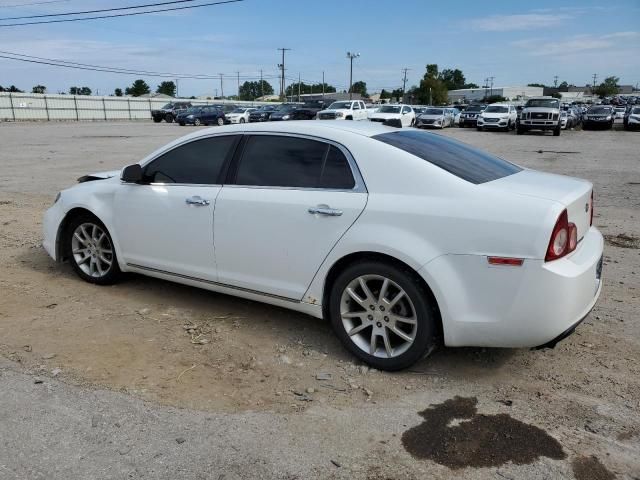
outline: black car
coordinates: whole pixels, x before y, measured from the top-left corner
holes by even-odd
[[[300,120],[311,120],[315,119],[318,112],[327,108],[331,102],[329,102],[322,100],[316,100],[312,101],[308,101],[303,104],[298,106],[292,113],[291,119]]]
[[[275,111],[269,116],[269,121],[275,121],[290,120],[294,119],[293,116],[299,105],[295,104],[283,104]]]
[[[485,109],[487,105],[469,105],[465,110],[461,112],[459,122],[459,127],[463,128],[468,126],[477,127],[477,118]]]
[[[164,119],[167,123],[171,123],[175,120],[179,113],[181,113],[192,107],[191,102],[170,102],[158,110],[152,110],[151,115],[155,123],[159,123]]]
[[[201,106],[199,107],[193,107],[178,115],[176,121],[182,126],[189,124],[197,126],[204,125],[208,125],[212,124],[221,126],[228,122],[227,121],[224,112],[217,106]]]
[[[610,129],[613,127],[615,116],[615,111],[614,107],[606,105],[597,105],[591,107],[583,118],[583,129],[596,128],[601,128]]]
[[[268,121],[272,113],[273,113],[277,110],[277,106],[269,105],[264,105],[256,110],[251,112],[249,116],[249,123],[256,122],[261,122]]]

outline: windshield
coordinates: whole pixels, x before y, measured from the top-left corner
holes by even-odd
[[[502,106],[489,106],[485,109],[484,113],[508,113],[508,107]]]
[[[351,107],[351,102],[347,101],[339,101],[341,102],[336,102],[332,103],[329,107],[329,109],[350,109]]]
[[[423,112],[423,114],[428,115],[443,115],[443,109],[429,108]]]
[[[478,112],[482,111],[483,106],[473,105],[475,106],[470,106],[465,109],[465,112]]]
[[[168,103],[161,108],[163,109],[169,109],[173,108],[173,103],[169,102],[171,103]]]
[[[200,111],[201,107],[191,107],[186,110],[186,113],[192,114]]]
[[[608,114],[612,111],[611,107],[593,107],[589,110],[588,114]]]
[[[295,110],[297,107],[294,105],[283,105],[277,110],[280,112],[289,112]]]
[[[640,114],[640,107],[634,107],[631,112],[633,114]]]
[[[524,107],[531,107],[552,108],[559,108],[560,104],[558,99],[529,99]]]
[[[393,146],[428,162],[462,179],[475,184],[480,184],[508,176],[520,172],[521,168],[511,163],[458,141],[442,136],[414,130],[401,131],[376,135],[371,138]]]
[[[246,109],[242,108],[237,108],[230,112],[231,113],[236,113],[241,114],[245,113]]]
[[[401,111],[401,107],[399,106],[382,106],[378,111],[378,113],[400,113]]]

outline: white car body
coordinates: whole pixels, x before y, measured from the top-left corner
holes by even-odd
[[[407,127],[412,126],[415,120],[415,113],[410,105],[399,104],[388,105],[384,105],[379,108],[376,113],[370,115],[368,120],[375,122],[384,122],[388,120],[400,120],[402,127]]]
[[[498,103],[489,105],[477,118],[477,129],[501,129],[506,130],[515,127],[518,115],[515,105]]]
[[[626,109],[625,107],[615,107],[615,119],[624,119],[624,117]]]
[[[331,104],[328,109],[323,110],[319,112],[316,117],[319,120],[366,120],[368,117],[367,109],[363,101],[357,100],[348,100],[346,101],[337,101]]]
[[[234,111],[227,114],[226,115],[227,120],[232,124],[245,123],[249,123],[249,116],[251,112],[256,110],[256,108],[239,108],[235,110],[242,110],[242,112],[238,112]]]
[[[292,138],[312,140],[337,147],[348,160],[354,188],[334,189],[227,184],[125,183],[117,171],[90,176],[88,180],[63,191],[44,215],[44,248],[55,261],[64,259],[64,226],[79,212],[91,212],[109,231],[120,269],[289,308],[323,318],[332,271],[355,256],[364,255],[400,263],[430,289],[437,304],[445,346],[526,347],[544,345],[574,328],[591,310],[600,294],[603,236],[590,224],[592,185],[584,180],[524,169],[500,160],[500,168],[511,173],[482,182],[475,175],[485,175],[484,170],[463,167],[490,157],[493,166],[498,160],[457,141],[413,129],[397,129],[371,123],[302,122],[294,121],[203,129],[181,138],[148,155],[139,163],[144,169],[155,169],[154,161],[171,151],[180,152],[201,140],[220,141],[220,137],[237,136],[237,141],[274,142]],[[577,233],[577,249],[560,259],[544,261],[554,226],[565,210]],[[435,156],[427,161],[392,144],[402,139],[429,143]],[[494,257],[519,260],[517,265],[492,264]]]

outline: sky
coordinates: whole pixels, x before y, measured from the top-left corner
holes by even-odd
[[[217,75],[222,73],[225,96],[237,93],[237,71],[243,80],[260,78],[260,70],[278,93],[279,79],[280,47],[292,48],[286,53],[287,84],[297,80],[299,74],[305,82],[320,82],[324,71],[326,81],[341,90],[349,88],[349,51],[361,54],[354,61],[353,81],[365,80],[369,92],[402,87],[402,68],[408,68],[407,87],[420,83],[427,63],[436,63],[441,68],[460,68],[468,81],[483,85],[486,77],[494,76],[494,87],[541,83],[552,85],[555,78],[577,85],[591,83],[594,72],[600,81],[611,74],[620,77],[620,85],[640,83],[640,0],[622,0],[613,2],[540,0],[535,2],[505,1],[479,2],[475,1],[435,2],[424,0],[323,0],[246,0],[236,3],[130,17],[15,27],[0,27],[0,50],[4,51],[103,66],[160,72]],[[129,86],[137,78],[142,78],[154,89],[164,79],[157,77],[84,71],[26,63],[0,58],[0,86],[15,85],[28,92],[36,84],[46,85],[49,94],[68,90],[70,86],[89,86],[95,94],[112,94],[115,88]],[[0,0],[0,18],[121,7],[168,0],[65,0],[26,6],[39,0]],[[179,92],[181,96],[220,94],[220,80],[180,79]],[[205,3],[212,0],[197,0],[190,4]]]

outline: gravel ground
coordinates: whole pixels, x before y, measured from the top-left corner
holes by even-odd
[[[40,247],[42,214],[58,192],[86,173],[119,168],[192,129],[167,124],[135,123],[0,123],[0,334],[0,479],[150,478],[265,479],[346,478],[351,479],[508,478],[640,479],[640,220],[640,133],[618,131],[566,131],[560,137],[483,132],[472,129],[449,129],[439,133],[476,145],[527,167],[586,178],[595,183],[596,224],[606,236],[603,294],[594,311],[573,335],[552,350],[442,349],[408,371],[391,374],[373,371],[355,361],[343,350],[325,322],[281,309],[135,275],[114,287],[97,287],[81,282],[67,265],[55,265]]]

